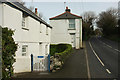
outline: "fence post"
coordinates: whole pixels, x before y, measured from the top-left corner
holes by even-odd
[[[33,54],[31,54],[31,73],[33,70]]]
[[[50,53],[48,56],[48,70],[50,73]]]

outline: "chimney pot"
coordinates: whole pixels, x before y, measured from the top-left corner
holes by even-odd
[[[35,13],[37,16],[38,11],[37,13],[37,8],[35,8]]]
[[[65,8],[68,9],[68,6]]]
[[[72,11],[69,9],[68,8],[67,6],[65,11],[68,12]]]

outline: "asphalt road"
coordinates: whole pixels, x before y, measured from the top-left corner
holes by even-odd
[[[118,48],[118,43],[102,38],[93,37],[88,41],[86,42],[86,46],[88,58],[89,63],[90,75],[91,78],[116,78],[114,79],[118,78],[118,64],[120,61],[118,59],[119,54],[118,56],[119,53],[120,55],[120,50]]]

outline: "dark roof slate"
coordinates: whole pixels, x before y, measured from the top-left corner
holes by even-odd
[[[21,10],[21,11],[26,13],[30,16],[42,23],[46,25],[47,25],[47,27],[53,28],[43,20],[30,10],[21,4],[22,3],[16,2],[12,2],[8,0],[0,0],[0,2],[10,5],[10,6],[18,9]]]

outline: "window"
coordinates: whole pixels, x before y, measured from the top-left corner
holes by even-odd
[[[22,56],[26,56],[27,54],[28,46],[27,45],[23,45],[22,48]]]
[[[22,17],[22,27],[25,27],[25,17]]]
[[[69,19],[69,28],[71,29],[75,29],[75,19]]]
[[[24,29],[28,29],[27,24],[27,17],[29,15],[24,14],[26,13],[23,13],[22,18],[22,28]]]

